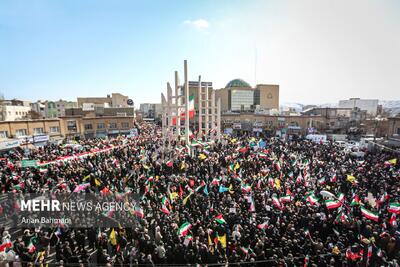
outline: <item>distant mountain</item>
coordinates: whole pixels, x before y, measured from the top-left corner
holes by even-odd
[[[284,103],[280,106],[280,110],[289,110],[290,108],[296,111],[296,112],[300,112],[304,110],[306,107],[306,109],[313,106],[320,107],[329,107],[334,108],[332,107],[337,107],[337,104],[330,103],[320,104],[319,105],[313,104],[309,104],[293,103],[287,102],[289,103]]]
[[[400,100],[383,100],[379,101],[379,104],[382,105],[383,110],[388,113],[392,116],[394,116],[400,113]]]
[[[284,103],[280,106],[280,110],[286,110],[293,109],[297,112],[301,112],[303,109],[303,108],[305,105],[298,103]]]
[[[312,106],[323,107],[327,107],[331,108],[338,107],[338,103],[328,103],[316,105],[317,104],[305,104],[289,102],[288,102],[281,104],[280,109],[282,111],[292,109],[296,112],[300,112],[304,110],[306,108],[308,108]],[[394,116],[398,114],[400,114],[400,100],[380,100],[378,105],[382,105],[383,110],[388,113],[392,116]]]

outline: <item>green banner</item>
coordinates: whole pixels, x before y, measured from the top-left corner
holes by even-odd
[[[21,163],[21,165],[23,168],[28,167],[37,167],[37,161],[35,160],[22,160]]]

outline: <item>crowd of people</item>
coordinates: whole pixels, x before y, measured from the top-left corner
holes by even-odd
[[[233,137],[224,136],[219,140],[191,139],[189,147],[181,139],[165,143],[159,128],[150,124],[142,124],[138,136],[78,141],[76,145],[53,145],[33,150],[26,156],[23,151],[15,150],[0,161],[0,192],[21,195],[28,193],[60,192],[91,193],[132,191],[140,195],[140,201],[135,204],[135,227],[103,228],[99,227],[81,228],[64,226],[55,228],[22,228],[13,237],[12,230],[1,226],[0,266],[120,266],[194,265],[205,266],[359,266],[397,266],[400,255],[400,234],[398,223],[400,215],[400,171],[397,153],[384,151],[366,152],[363,159],[354,158],[332,142],[316,143],[306,140],[283,141],[276,138]],[[39,161],[37,167],[21,167],[22,158]],[[11,216],[19,210],[0,206],[0,214]],[[78,187],[86,182],[89,186]]]

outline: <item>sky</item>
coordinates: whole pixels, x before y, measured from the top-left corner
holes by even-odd
[[[79,96],[105,96],[113,92],[118,92],[129,96],[135,103],[160,102],[160,93],[166,91],[166,82],[174,82],[174,71],[178,70],[183,80],[183,60],[188,59],[190,80],[197,80],[200,74],[203,80],[212,81],[215,88],[223,88],[231,79],[240,78],[251,84],[280,84],[280,103],[325,104],[352,97],[371,98],[385,100],[400,100],[400,1],[394,0],[225,0],[178,1],[170,0],[32,0],[28,1],[12,0],[1,0],[0,5],[0,92],[8,99],[15,98],[34,101],[41,99],[56,100],[61,99],[74,100]]]

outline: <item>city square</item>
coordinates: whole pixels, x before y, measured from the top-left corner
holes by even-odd
[[[387,64],[396,68],[400,54],[388,42],[400,42],[395,30],[382,18],[400,26],[398,3],[384,1],[379,5],[371,1],[349,5],[345,1],[293,4],[262,1],[178,4],[173,2],[177,14],[164,14],[149,3],[122,1],[118,3],[92,2],[54,4],[45,1],[29,4],[33,11],[11,3],[0,4],[4,9],[6,31],[7,52],[3,54],[12,64],[0,63],[0,90],[0,267],[37,266],[235,266],[400,266],[400,92],[396,74]],[[335,23],[340,20],[352,22],[354,18],[345,12],[337,18],[334,9],[358,11],[363,6],[358,19],[361,23],[348,24],[361,32],[352,41],[365,38],[362,30],[379,31],[386,41],[375,45],[392,53],[392,57],[372,53],[367,43],[364,56],[372,61],[379,55],[384,63],[366,66],[354,53],[342,54],[339,43],[329,45],[328,52],[321,53],[322,43],[316,44],[306,38],[317,32],[322,40],[326,28],[340,40],[347,40],[347,25]],[[271,52],[264,46],[276,41],[283,45],[283,33],[313,44],[314,54],[303,68],[292,69],[278,64],[287,60],[293,66],[305,61],[294,58],[285,59],[285,53],[303,53],[301,49],[289,46]],[[149,37],[154,30],[158,38],[165,37],[163,30],[175,38],[171,45],[165,40],[165,49],[155,49],[156,40]],[[348,71],[359,70],[361,74],[344,75],[340,70],[333,71],[332,65],[340,63]],[[313,26],[297,36],[290,29],[302,23]],[[367,15],[379,6],[381,22],[371,21]],[[215,13],[202,16],[198,13],[188,16],[193,7]],[[319,62],[318,58],[336,54],[336,60]],[[20,43],[19,37],[32,34],[32,42]],[[160,16],[144,28],[140,27],[152,15]],[[201,42],[207,39],[228,42],[222,47],[215,43]],[[126,38],[128,44],[113,42],[111,37]],[[325,17],[313,14],[306,6],[318,9]],[[358,65],[356,69],[347,62],[348,56]],[[32,55],[21,63],[20,53]],[[256,22],[269,22],[272,26],[265,28]],[[131,40],[130,27],[138,34]],[[60,58],[66,65],[53,65]],[[256,48],[247,42],[247,37],[255,42]],[[90,9],[90,20],[83,12]],[[156,6],[161,7],[167,4],[159,1]],[[378,24],[379,30],[367,27]],[[144,38],[142,43],[137,41],[136,36]],[[265,32],[271,40],[263,40]],[[272,31],[277,27],[284,33]],[[58,57],[50,56],[58,50]],[[27,79],[19,79],[24,72]]]

